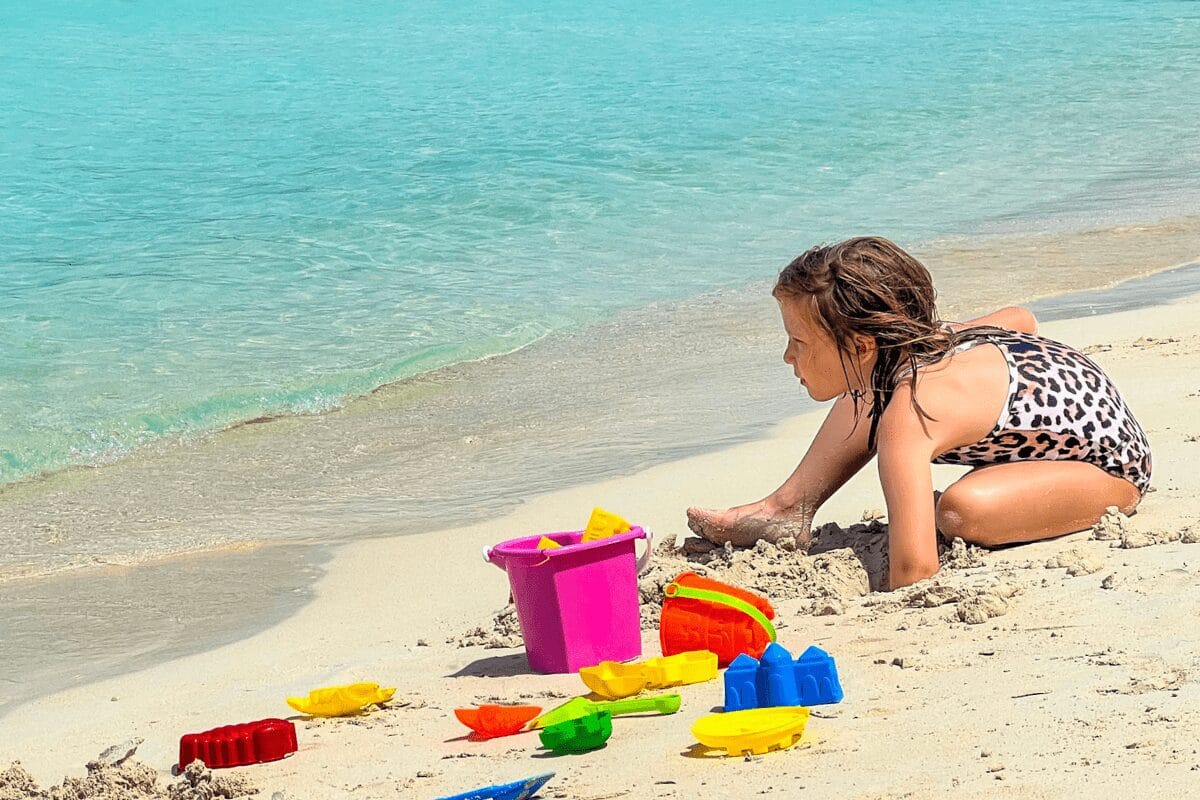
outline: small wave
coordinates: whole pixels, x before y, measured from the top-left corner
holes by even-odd
[[[67,558],[51,563],[42,557],[36,562],[26,562],[10,564],[0,564],[0,585],[24,581],[54,579],[67,575],[79,574],[91,570],[116,571],[191,558],[226,554],[255,552],[281,543],[262,540],[246,540],[213,543],[169,551],[159,552],[97,554]]]
[[[0,450],[0,486],[36,479],[67,468],[94,468],[114,463],[147,446],[185,446],[220,431],[296,416],[316,416],[341,409],[350,401],[444,368],[499,358],[518,352],[552,333],[540,330],[531,335],[518,329],[508,336],[460,347],[433,347],[373,369],[336,376],[330,382],[297,390],[272,392],[227,392],[172,411],[136,414],[108,427],[86,428],[73,433],[58,430],[19,451]]]

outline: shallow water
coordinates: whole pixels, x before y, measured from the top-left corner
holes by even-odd
[[[633,309],[768,278],[793,254],[817,241],[872,230],[911,244],[945,235],[1095,227],[1175,215],[1200,200],[1200,148],[1193,132],[1200,113],[1200,6],[1187,2],[957,4],[952,14],[934,2],[720,4],[571,3],[401,4],[171,2],[151,4],[92,1],[14,5],[0,30],[0,354],[0,484],[68,464],[105,463],[155,440],[205,432],[273,412],[322,412],[392,380],[511,349]],[[1025,274],[1037,295],[1059,276]]]

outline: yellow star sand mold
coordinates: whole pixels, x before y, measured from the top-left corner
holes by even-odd
[[[330,717],[360,714],[367,706],[385,703],[391,699],[396,691],[394,687],[381,689],[378,683],[356,683],[348,685],[321,688],[311,691],[306,698],[287,698],[287,704],[300,713],[321,717]]]

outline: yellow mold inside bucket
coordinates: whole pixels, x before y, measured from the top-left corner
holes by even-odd
[[[580,669],[579,674],[586,686],[597,695],[609,699],[617,699],[629,697],[647,689],[657,689],[706,681],[715,678],[718,670],[716,653],[705,650],[681,653],[673,656],[656,658],[643,662],[627,664],[606,660],[595,666]]]
[[[753,709],[734,712],[713,714],[700,718],[692,727],[692,733],[699,742],[709,748],[726,750],[728,754],[750,753],[760,755],[776,748],[783,749],[790,747],[803,734],[809,715],[809,708],[788,706]]]
[[[631,524],[623,518],[597,507],[592,512],[581,538],[581,542],[590,542],[605,538],[631,530]]]

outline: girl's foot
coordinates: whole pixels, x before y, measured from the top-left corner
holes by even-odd
[[[760,540],[767,540],[773,543],[785,537],[793,537],[800,548],[806,547],[811,537],[811,526],[812,514],[800,509],[780,509],[769,506],[765,500],[725,510],[716,510],[693,508],[687,510],[688,526],[695,533],[712,542],[722,545],[728,542],[738,547],[748,547]]]

